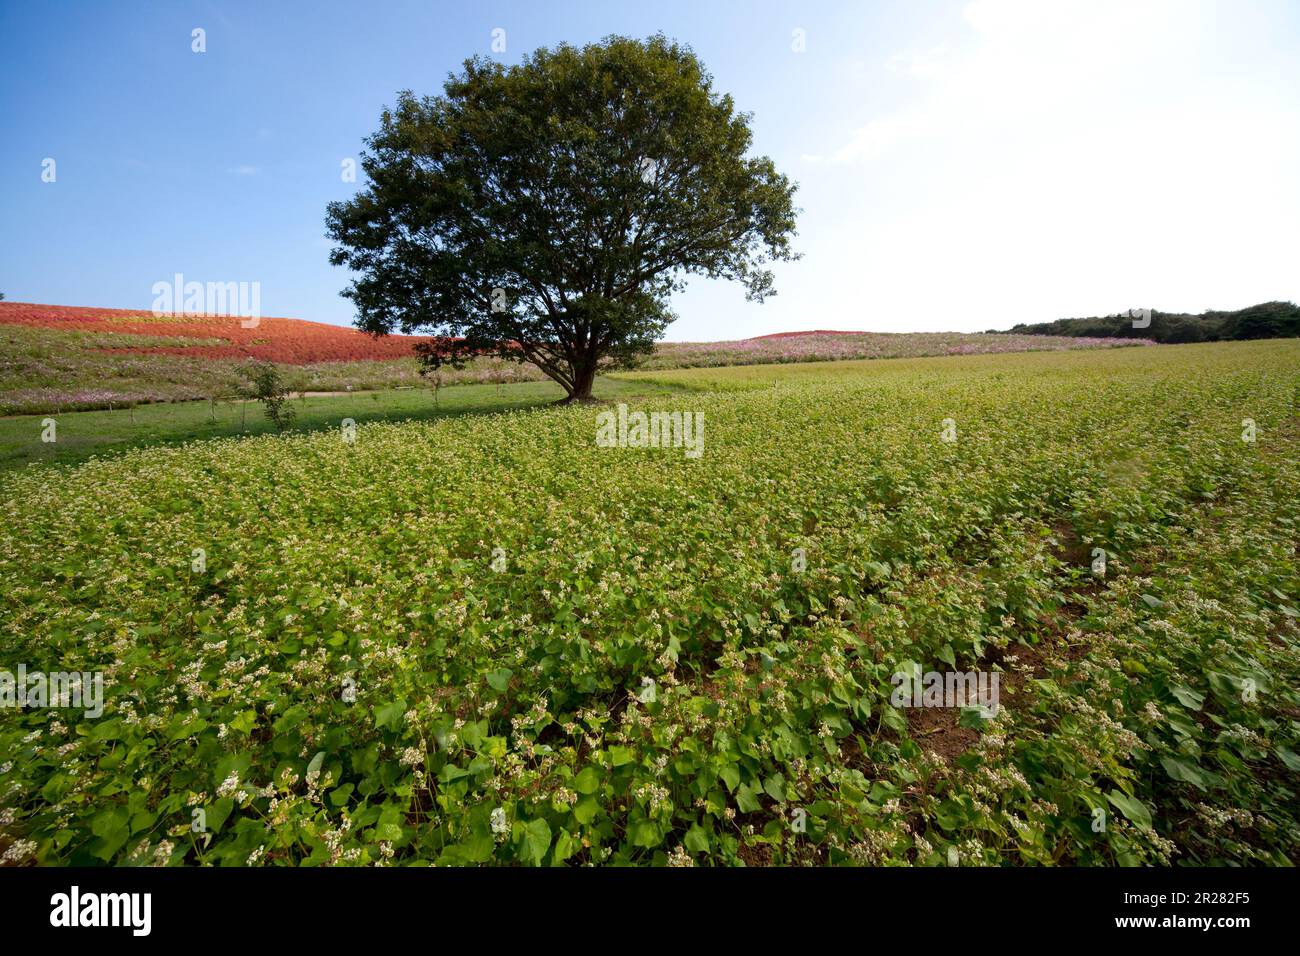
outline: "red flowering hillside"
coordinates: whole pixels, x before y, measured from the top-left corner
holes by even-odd
[[[224,340],[224,344],[194,344],[161,345],[113,350],[143,354],[189,356],[209,358],[252,358],[297,365],[324,362],[394,359],[413,356],[413,346],[427,337],[393,335],[377,339],[351,328],[298,319],[267,317],[257,320],[256,327],[244,328],[245,320],[229,316],[183,315],[154,315],[148,311],[57,306],[0,301],[0,324],[64,330],[185,339]]]
[[[414,346],[432,337],[392,335],[376,339],[351,328],[291,318],[262,318],[250,329],[239,317],[224,315],[156,315],[147,311],[0,302],[0,415],[118,406],[133,403],[207,398],[239,392],[250,359],[277,363],[289,388],[299,391],[363,390],[428,385],[415,360]],[[1138,339],[955,333],[877,333],[816,330],[775,334],[731,342],[660,343],[641,365],[648,370],[776,363],[954,355],[1125,346],[1151,344]],[[482,357],[460,370],[442,369],[438,385],[535,381],[544,377],[535,366]]]

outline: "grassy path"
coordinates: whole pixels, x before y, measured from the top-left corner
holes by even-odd
[[[44,463],[75,463],[93,456],[134,448],[275,431],[257,402],[221,402],[189,401],[143,405],[131,410],[69,412],[58,414],[8,416],[0,418],[0,471]],[[497,385],[481,384],[446,387],[440,391],[436,404],[431,389],[399,389],[338,395],[294,398],[288,404],[296,414],[293,431],[308,432],[337,427],[347,417],[360,424],[379,421],[429,420],[441,417],[498,412],[549,404],[564,397],[560,387],[549,381]],[[600,379],[594,392],[603,399],[625,399],[672,391],[675,387],[662,383]],[[42,441],[48,419],[55,420],[55,442]]]

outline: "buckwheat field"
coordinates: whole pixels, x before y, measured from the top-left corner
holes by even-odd
[[[33,670],[103,672],[103,714],[62,707],[0,710],[0,854],[9,862],[178,865],[711,864],[1287,864],[1300,854],[1300,523],[1300,342],[1271,342],[638,372],[622,376],[666,389],[631,409],[696,415],[701,450],[596,441],[602,407],[582,405],[146,448],[70,466],[33,466],[0,475],[0,651]],[[898,677],[936,671],[998,674],[996,707],[929,708],[898,705]]]

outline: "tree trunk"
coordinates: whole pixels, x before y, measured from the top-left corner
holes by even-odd
[[[565,401],[569,402],[593,401],[592,390],[596,374],[596,364],[593,360],[589,365],[575,369],[574,387]]]

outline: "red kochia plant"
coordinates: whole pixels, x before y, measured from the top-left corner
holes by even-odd
[[[0,302],[0,325],[7,324],[43,328],[164,337],[223,340],[225,344],[161,346],[119,349],[113,351],[221,358],[253,358],[285,364],[393,359],[416,356],[416,346],[429,340],[420,336],[390,336],[379,339],[352,328],[289,318],[260,318],[254,327],[244,327],[245,320],[232,316],[188,315],[157,315],[147,312]]]

